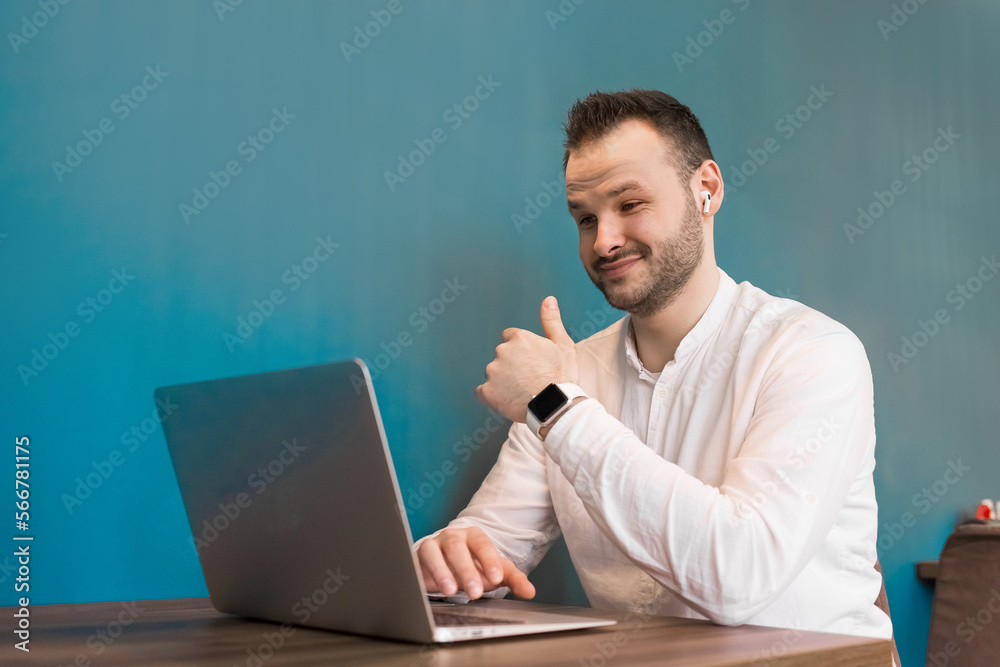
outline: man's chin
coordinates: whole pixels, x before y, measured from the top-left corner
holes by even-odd
[[[602,276],[596,279],[595,274],[589,271],[588,272],[594,285],[601,291],[609,305],[616,309],[631,313],[636,310],[642,310],[646,295],[637,293],[643,291],[642,281],[637,276],[629,275],[613,278]]]
[[[644,300],[639,298],[628,290],[613,285],[609,287],[607,282],[599,286],[607,301],[613,308],[631,313],[636,310],[640,310]]]

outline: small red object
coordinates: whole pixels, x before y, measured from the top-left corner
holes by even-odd
[[[986,520],[994,519],[994,509],[992,500],[988,499],[983,499],[975,512],[975,519]]]

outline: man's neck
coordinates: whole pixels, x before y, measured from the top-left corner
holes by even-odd
[[[661,372],[665,365],[672,360],[681,341],[694,327],[706,311],[717,291],[720,279],[718,270],[714,261],[710,262],[703,261],[696,270],[690,281],[683,291],[671,304],[650,316],[641,318],[633,316],[631,320],[634,333],[637,354],[645,369],[653,373]]]

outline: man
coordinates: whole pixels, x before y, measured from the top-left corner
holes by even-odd
[[[447,528],[417,543],[427,590],[476,598],[488,592],[531,598],[535,590],[526,577],[561,530],[591,605],[629,611],[890,638],[890,618],[874,603],[883,585],[876,564],[877,511],[872,477],[875,440],[871,373],[863,345],[846,327],[797,302],[773,297],[745,282],[738,285],[715,264],[713,220],[725,197],[722,177],[699,122],[687,107],[660,91],[636,91],[588,96],[570,110],[564,163],[569,211],[578,225],[580,257],[591,279],[614,307],[630,313],[624,319],[576,345],[565,331],[554,297],[542,301],[541,318],[545,338],[520,329],[506,329],[477,396],[515,421],[497,462],[467,508]]]

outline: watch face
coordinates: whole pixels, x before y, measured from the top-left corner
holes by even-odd
[[[554,384],[550,384],[529,402],[528,408],[541,423],[545,422],[561,407],[568,401],[567,397],[558,386]]]

